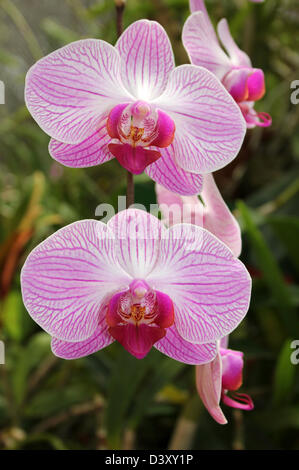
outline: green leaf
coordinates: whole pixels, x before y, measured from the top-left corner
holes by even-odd
[[[237,206],[240,212],[245,230],[248,236],[254,251],[259,268],[263,274],[263,277],[276,304],[276,311],[279,316],[281,323],[290,336],[293,336],[295,332],[298,332],[298,321],[293,303],[286,285],[283,276],[275,259],[262,234],[255,224],[253,215],[243,201],[238,201]]]
[[[299,273],[299,252],[298,248],[299,232],[299,220],[297,217],[287,216],[283,216],[272,216],[267,219],[276,234],[284,244],[287,251],[294,266]]]
[[[121,444],[121,436],[126,423],[127,414],[132,401],[136,399],[138,387],[141,381],[146,375],[148,371],[148,366],[152,360],[152,353],[142,360],[138,360],[124,350],[120,350],[112,371],[107,394],[108,400],[106,415],[107,437],[109,443],[112,449],[120,448]]]
[[[42,362],[41,361],[47,356],[51,354],[50,343],[50,337],[47,333],[39,332],[32,337],[27,346],[23,348],[12,372],[12,380],[13,390],[16,402],[19,406],[21,404],[26,395],[27,381],[29,373]]]
[[[4,331],[14,340],[19,342],[23,340],[34,328],[35,324],[27,312],[23,304],[22,297],[20,292],[15,290],[10,292],[4,301],[2,309],[2,318]]]
[[[147,380],[143,387],[135,398],[132,411],[130,414],[129,426],[133,428],[137,427],[147,412],[157,393],[173,380],[186,365],[177,361],[162,356],[154,351],[157,355],[157,363],[147,378]]]
[[[290,397],[293,387],[295,379],[296,365],[292,364],[291,359],[291,355],[293,351],[290,346],[292,341],[289,339],[285,341],[285,342],[281,350],[276,364],[274,380],[273,401],[274,406],[278,406],[287,402]]]

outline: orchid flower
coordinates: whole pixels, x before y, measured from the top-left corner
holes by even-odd
[[[248,128],[252,128],[256,126],[264,127],[268,127],[272,121],[269,114],[262,112],[259,113],[254,110],[254,103],[262,98],[265,92],[265,87],[264,74],[261,69],[253,68],[251,61],[247,54],[238,47],[231,35],[228,24],[226,19],[222,19],[218,24],[217,29],[219,38],[228,53],[225,53],[220,44],[217,37],[205,6],[204,0],[190,0],[190,8],[192,13],[186,21],[183,30],[183,43],[192,63],[206,68],[216,75],[226,88],[239,106],[244,117]]]
[[[195,224],[200,226],[211,232],[230,248],[235,256],[238,257],[241,251],[241,236],[239,224],[225,203],[217,187],[212,174],[204,175],[203,184],[201,195],[204,204],[199,200],[198,196],[180,196],[169,191],[160,185],[156,185],[156,190],[159,206],[163,216],[163,221],[169,226],[178,223],[187,222]]]
[[[179,224],[167,229],[162,222],[152,215],[137,209],[122,210],[106,224],[95,220],[78,221],[59,230],[36,247],[27,258],[21,273],[21,283],[24,303],[31,317],[52,336],[52,351],[58,356],[68,360],[92,354],[116,340],[136,358],[143,358],[153,346],[163,353],[179,361],[190,364],[202,364],[213,360],[217,352],[216,342],[236,328],[247,312],[250,298],[251,280],[245,267],[222,242],[203,228],[186,224]]]
[[[239,151],[246,131],[246,126],[239,108],[225,88],[209,70],[192,65],[185,65],[175,68],[173,53],[169,39],[164,29],[155,21],[141,20],[129,25],[114,47],[103,40],[89,39],[76,41],[44,57],[31,67],[26,77],[25,98],[28,109],[41,128],[52,138],[49,145],[49,152],[53,158],[64,165],[72,167],[88,167],[104,163],[115,157],[123,167],[135,174],[145,171],[153,180],[178,193],[186,195],[197,194],[201,188],[203,174],[222,168],[235,158]]]
[[[220,424],[226,424],[227,421],[220,407],[220,399],[225,404],[231,407],[246,410],[252,410],[254,407],[252,400],[248,395],[234,392],[240,388],[242,384],[243,360],[243,352],[227,349],[227,338],[223,338],[220,343],[220,347],[216,357],[212,362],[202,365],[196,366],[196,384],[197,390],[205,406],[213,418]],[[227,391],[234,391],[232,398],[228,395]]]

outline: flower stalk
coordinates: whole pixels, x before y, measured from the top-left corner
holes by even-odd
[[[123,32],[123,17],[125,6],[125,0],[115,0],[116,12],[116,23],[117,37],[119,38]],[[127,169],[127,183],[126,204],[126,208],[129,208],[135,202],[134,195],[135,191],[134,190],[134,179],[133,174],[129,171]]]

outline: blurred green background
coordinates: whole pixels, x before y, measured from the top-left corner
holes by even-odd
[[[245,352],[244,390],[252,396],[256,408],[251,412],[242,412],[222,406],[230,424],[221,426],[214,422],[203,407],[195,391],[194,368],[176,362],[153,350],[142,362],[130,356],[117,343],[90,357],[69,362],[54,357],[50,350],[50,338],[31,320],[22,303],[20,292],[20,268],[31,249],[60,227],[79,219],[95,217],[96,206],[103,202],[116,204],[118,195],[125,194],[125,173],[115,160],[98,167],[87,169],[64,168],[49,157],[47,149],[49,139],[31,118],[25,107],[23,98],[25,73],[38,58],[67,43],[81,38],[96,37],[113,43],[116,39],[114,1],[108,0],[0,0],[0,79],[6,84],[6,105],[0,105],[0,337],[6,346],[6,365],[0,365],[0,449],[135,449],[299,449],[299,367],[290,363],[291,341],[299,338],[298,324],[299,220],[299,173],[299,107],[290,103],[290,83],[299,78],[299,6],[297,0],[267,0],[262,4],[253,4],[246,0],[206,0],[214,22],[224,16],[228,18],[234,36],[241,47],[249,53],[255,66],[263,69],[266,75],[267,95],[257,106],[258,110],[269,112],[273,118],[272,128],[250,130],[240,154],[234,162],[215,175],[221,191],[238,218],[243,231],[243,251],[241,256],[253,278],[253,292],[250,310],[245,320],[231,336],[230,346]],[[124,18],[125,25],[144,17],[159,21],[170,35],[178,64],[188,61],[180,40],[183,23],[188,15],[188,0],[128,0]],[[155,201],[154,184],[144,175],[136,178],[136,201],[145,204]]]

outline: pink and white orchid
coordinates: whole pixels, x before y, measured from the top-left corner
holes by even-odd
[[[225,53],[219,42],[210,19],[205,5],[204,0],[190,0],[190,8],[192,13],[187,19],[183,29],[183,43],[192,63],[196,65],[202,66],[214,73],[223,84],[238,104],[246,121],[247,128],[252,128],[256,126],[266,127],[270,125],[272,121],[269,114],[262,112],[257,113],[254,109],[254,103],[262,98],[265,92],[265,85],[264,74],[261,69],[253,68],[251,61],[247,54],[238,47],[231,35],[228,24],[226,19],[222,19],[218,24],[217,29],[218,35],[227,52]]]
[[[180,196],[169,191],[160,185],[156,185],[156,190],[159,207],[162,213],[164,222],[169,226],[178,223],[186,222],[195,224],[204,228],[216,236],[232,250],[234,256],[238,257],[241,252],[241,236],[239,224],[225,203],[217,187],[212,174],[204,175],[202,191],[200,195],[203,202],[196,196]]]
[[[87,39],[74,42],[44,57],[31,67],[26,78],[25,98],[28,109],[41,128],[52,137],[49,147],[50,153],[54,159],[67,166],[74,167],[87,167],[105,163],[114,157],[130,172],[138,174],[144,171],[155,181],[175,192],[186,195],[199,193],[202,183],[202,174],[222,168],[235,158],[239,151],[246,131],[246,127],[240,109],[222,84],[208,70],[192,65],[185,65],[175,68],[173,53],[169,39],[164,29],[156,21],[140,20],[129,26],[118,40],[115,47],[102,40]]]
[[[220,424],[226,424],[227,421],[220,407],[220,401],[231,407],[246,410],[252,410],[254,407],[252,400],[248,395],[234,392],[240,388],[242,384],[243,360],[243,352],[227,349],[227,337],[220,341],[220,347],[216,357],[212,362],[202,365],[196,366],[196,384],[197,390],[205,406],[213,418]],[[227,391],[233,391],[232,398],[228,395]]]
[[[107,224],[94,220],[83,220],[64,227],[45,240],[32,251],[25,262],[21,275],[22,293],[25,306],[34,320],[53,337],[52,350],[57,356],[72,359],[87,355],[106,347],[115,340],[119,341],[129,352],[138,358],[144,357],[153,346],[173,359],[190,364],[202,364],[212,361],[217,353],[216,342],[236,328],[247,312],[250,298],[251,280],[245,267],[222,242],[203,228],[186,224],[179,224],[168,229],[155,217],[140,210],[129,209],[113,216]]]

